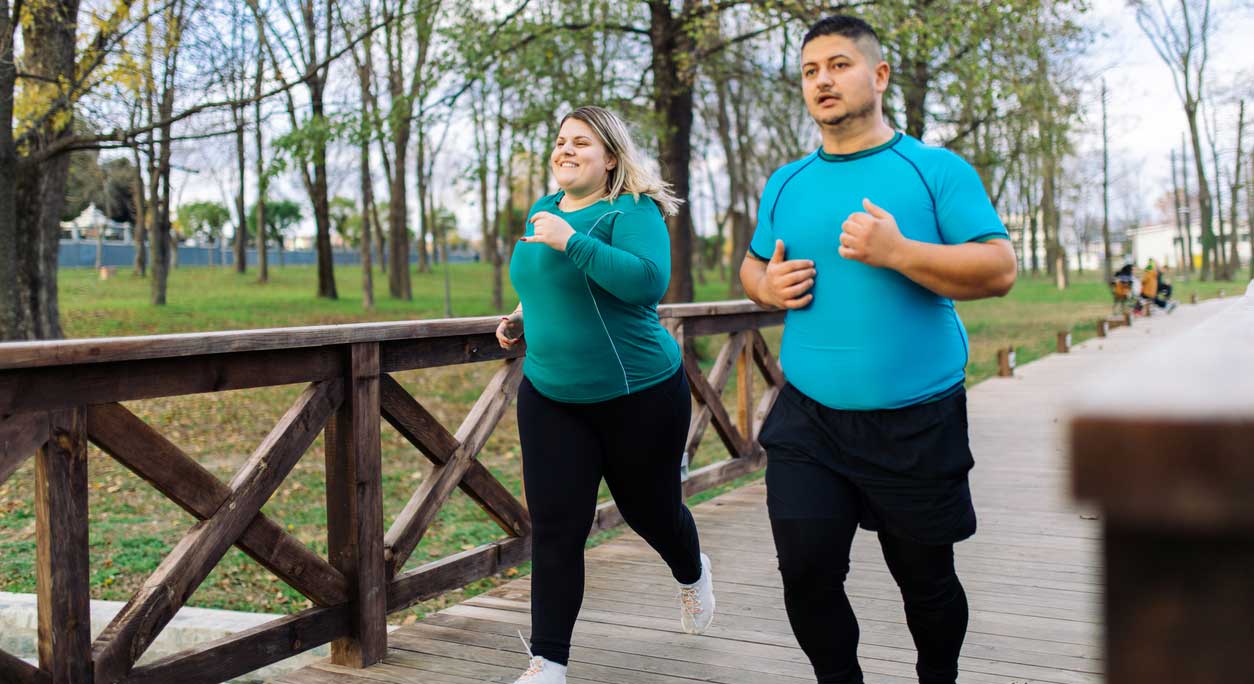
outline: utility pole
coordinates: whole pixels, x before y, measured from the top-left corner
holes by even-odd
[[[1111,252],[1109,218],[1109,164],[1107,114],[1107,88],[1105,79],[1103,77],[1101,93],[1102,114],[1103,156],[1103,217],[1102,230],[1104,253],[1103,270],[1105,281],[1109,282],[1112,277],[1111,264]]]

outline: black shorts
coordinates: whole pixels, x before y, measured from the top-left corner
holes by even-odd
[[[967,475],[974,463],[969,447],[965,391],[961,387],[943,399],[898,409],[862,411],[838,410],[823,406],[786,383],[760,432],[759,440],[767,452],[768,511],[772,519],[838,519],[852,517],[865,529],[884,532],[925,544],[950,544],[972,536],[977,528]]]

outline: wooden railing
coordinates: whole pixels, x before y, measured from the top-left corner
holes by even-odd
[[[1082,390],[1071,426],[1072,484],[1078,498],[1097,506],[1103,526],[1107,683],[1112,684],[1222,684],[1252,681],[1251,648],[1254,644],[1254,287],[1243,300],[1227,306],[1196,327],[1123,362],[1120,368]]]
[[[331,641],[333,662],[362,668],[380,660],[386,651],[386,615],[516,565],[529,558],[530,524],[526,508],[476,457],[514,398],[522,373],[522,350],[502,351],[494,337],[497,318],[477,318],[0,345],[0,485],[31,455],[35,455],[38,619],[38,668],[0,650],[0,681],[26,684],[219,683]],[[711,423],[732,458],[692,471],[684,486],[688,495],[729,481],[764,465],[756,433],[784,378],[758,329],[783,323],[783,312],[765,312],[746,301],[661,307],[662,322],[682,342],[684,367],[696,402],[686,449],[693,454]],[[87,447],[94,444],[198,520],[99,636],[90,636]],[[120,402],[306,382],[306,388],[229,482],[222,482]],[[138,659],[233,545],[312,601],[312,608],[140,666]],[[313,553],[260,510],[321,432],[325,432],[328,559]],[[399,371],[488,361],[504,361],[455,433],[450,431],[389,374]],[[502,528],[502,539],[407,570],[403,569],[455,487],[466,493]],[[380,431],[384,419],[434,465],[386,532],[382,513]],[[698,367],[692,337],[729,335],[707,375]],[[599,505],[593,529],[609,528],[622,522],[613,501]],[[733,421],[721,399],[734,367],[738,378],[737,419]],[[754,404],[750,374],[756,366],[768,389]]]

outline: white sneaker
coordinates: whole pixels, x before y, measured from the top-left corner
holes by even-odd
[[[707,629],[713,620],[715,609],[710,559],[707,554],[701,553],[702,573],[698,581],[690,585],[680,585],[679,597],[681,613],[681,626],[687,634],[701,634]]]
[[[540,656],[533,656],[530,660],[528,668],[513,684],[566,684],[566,673],[567,667],[550,661]]]
[[[558,664],[548,660],[541,656],[536,656],[532,653],[526,640],[519,629],[519,637],[522,641],[529,657],[529,666],[513,684],[566,684],[566,676],[567,666]]]

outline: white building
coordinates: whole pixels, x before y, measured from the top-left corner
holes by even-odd
[[[1179,237],[1175,223],[1159,223],[1127,230],[1132,247],[1132,254],[1138,266],[1143,266],[1150,258],[1173,269],[1180,268],[1181,252],[1178,243]],[[1251,256],[1249,230],[1248,225],[1238,225],[1238,254],[1242,263],[1248,265]],[[1195,223],[1190,226],[1194,266],[1200,269],[1202,248],[1200,223]],[[1229,253],[1231,236],[1226,236],[1225,254]]]

